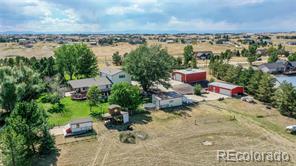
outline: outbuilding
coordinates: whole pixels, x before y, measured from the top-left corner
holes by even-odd
[[[208,89],[209,91],[225,95],[229,96],[233,96],[240,95],[244,93],[244,88],[241,86],[236,85],[227,83],[217,82],[212,82],[211,84],[210,82]]]
[[[175,107],[183,105],[183,95],[180,94],[175,92],[160,92],[160,93],[152,95],[152,103],[154,103],[157,109],[158,108],[164,108]]]
[[[205,70],[195,69],[186,69],[182,70],[177,70],[173,71],[172,75],[172,79],[183,82],[191,84],[194,83],[207,80],[206,79],[206,72]]]
[[[91,118],[84,118],[86,119],[82,119],[76,120],[71,122],[65,126],[63,131],[64,135],[64,136],[68,136],[81,134],[91,131],[93,128],[93,122]]]

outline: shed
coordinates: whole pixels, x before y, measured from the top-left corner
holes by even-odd
[[[241,86],[236,85],[227,83],[217,82],[213,82],[209,84],[208,90],[213,92],[229,96],[234,96],[239,95],[244,93],[244,88]]]
[[[194,83],[206,80],[206,72],[205,70],[195,69],[186,69],[182,70],[177,70],[173,71],[172,75],[172,79],[183,82],[188,83]]]
[[[81,134],[91,131],[93,126],[93,122],[91,118],[83,118],[85,119],[81,119],[75,120],[69,123],[65,126],[63,131],[64,135],[64,136],[68,136]]]
[[[183,95],[180,94],[175,92],[163,92],[156,94],[152,95],[152,103],[154,103],[157,108],[166,108],[179,106],[183,105]]]

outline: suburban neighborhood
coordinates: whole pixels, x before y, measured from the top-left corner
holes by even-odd
[[[0,20],[0,165],[11,166],[50,166],[143,165],[253,165],[296,165],[296,35],[294,27],[285,23],[294,21],[294,2],[286,0],[286,5],[277,1],[207,1],[161,2],[157,0],[133,1],[82,1],[64,2],[56,1],[27,0],[23,1],[1,1]]]

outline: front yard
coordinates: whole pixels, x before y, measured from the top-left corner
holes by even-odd
[[[65,109],[64,112],[58,113],[49,113],[48,111],[49,118],[49,122],[50,126],[55,126],[64,125],[73,120],[77,119],[90,117],[90,108],[88,103],[86,99],[86,101],[72,101],[70,97],[66,97],[62,99],[61,98],[61,103],[65,105]],[[97,107],[93,107],[92,110],[97,113],[102,112],[104,113],[107,112],[108,106],[110,104],[106,103],[102,103]],[[51,106],[51,104],[47,103],[40,103],[40,106],[46,110],[48,110]]]

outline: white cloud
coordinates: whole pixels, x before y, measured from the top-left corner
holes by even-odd
[[[117,6],[109,8],[106,10],[106,14],[111,15],[123,15],[129,13],[142,13],[146,11],[144,9],[139,7],[139,5],[135,4],[134,5],[128,6]]]
[[[220,21],[216,22],[205,20],[199,19],[195,19],[187,21],[183,21],[173,16],[172,16],[168,22],[167,24],[170,29],[174,29],[188,31],[215,31],[224,30],[222,31],[229,30],[236,30],[238,27],[238,25],[226,22],[227,21]]]
[[[229,5],[234,6],[238,6],[251,5],[263,3],[265,0],[220,0],[221,3],[227,3]]]

